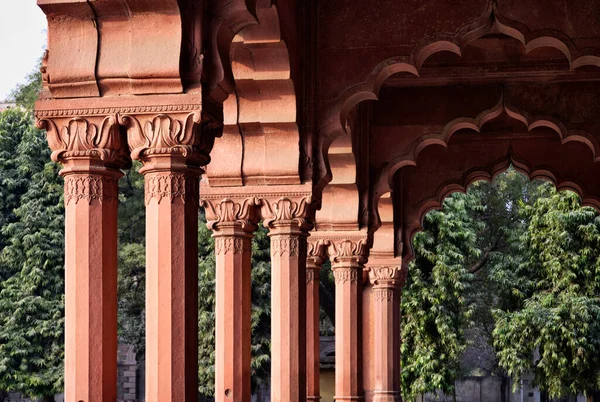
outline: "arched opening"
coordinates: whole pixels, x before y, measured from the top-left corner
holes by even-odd
[[[403,393],[406,399],[427,400],[436,397],[449,401],[455,398],[479,401],[484,397],[503,401],[516,400],[549,401],[552,395],[576,399],[576,390],[584,390],[591,401],[599,385],[594,386],[598,372],[596,347],[599,328],[597,321],[599,294],[596,245],[599,225],[597,209],[582,206],[578,195],[568,190],[560,191],[547,180],[531,180],[516,166],[498,165],[497,170],[474,179],[461,190],[457,187],[447,192],[441,209],[423,215],[422,230],[412,238],[414,257],[410,263],[402,300],[402,365]],[[432,392],[432,384],[438,384],[438,392]],[[516,385],[520,390],[514,391],[510,385]]]

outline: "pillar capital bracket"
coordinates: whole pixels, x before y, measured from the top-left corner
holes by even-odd
[[[246,233],[251,233],[255,231],[257,226],[258,218],[257,207],[258,209],[258,201],[255,197],[243,198],[230,198],[226,198],[218,199],[202,198],[201,202],[201,206],[205,208],[208,228],[215,231],[215,234],[222,230],[230,229],[234,230],[237,228]]]
[[[151,171],[171,170],[196,168],[199,174],[203,172],[198,168],[207,164],[210,160],[209,153],[212,148],[214,137],[212,130],[205,130],[201,129],[202,115],[201,94],[185,94],[187,95],[169,96],[169,101],[163,101],[164,105],[143,107],[119,113],[119,122],[127,128],[132,159],[141,160],[144,164],[142,171]]]
[[[406,281],[407,275],[407,268],[403,266],[399,258],[386,260],[377,260],[369,262],[367,268],[371,284],[375,287],[402,287]]]
[[[317,201],[315,197],[310,193],[303,193],[299,194],[288,194],[276,195],[268,197],[260,198],[261,214],[265,226],[271,229],[276,229],[280,227],[296,227],[301,231],[306,232],[313,227],[314,217]]]
[[[321,238],[316,238],[311,235],[308,239],[307,248],[307,269],[320,269],[327,258],[327,252],[328,242]]]
[[[106,167],[115,169],[128,168],[131,163],[126,147],[126,142],[119,129],[116,114],[108,112],[104,113],[89,113],[89,111],[72,109],[50,111],[36,111],[36,127],[47,130],[47,139],[52,152],[51,157],[53,161],[63,164],[67,168],[60,174],[66,174],[70,172],[87,171],[102,174]]]

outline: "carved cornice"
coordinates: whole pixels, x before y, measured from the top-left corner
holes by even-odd
[[[83,108],[79,107],[62,109],[62,108],[39,109],[35,111],[35,117],[39,119],[48,118],[68,117],[77,116],[91,116],[120,115],[143,114],[160,114],[158,113],[168,114],[172,112],[193,112],[202,110],[202,104],[188,103],[186,104],[168,104],[146,105],[118,106],[110,106]]]
[[[225,228],[238,226],[247,232],[252,232],[256,230],[256,226],[258,219],[257,208],[258,204],[258,200],[252,197],[242,199],[226,198],[218,200],[202,198],[201,202],[201,206],[205,208],[208,228],[212,230],[219,230]]]
[[[219,236],[215,238],[215,252],[217,255],[236,254],[241,254],[246,251],[251,251],[251,242],[250,238],[236,237]]]
[[[370,283],[376,287],[402,287],[407,277],[407,269],[399,265],[373,265],[368,267],[369,277]]]
[[[117,168],[126,168],[131,163],[125,149],[125,144],[117,125],[116,116],[112,115],[100,115],[84,117],[38,118],[36,123],[38,128],[46,130],[49,145],[52,151],[51,159],[62,164],[72,159],[81,159],[85,158],[101,160],[105,165]]]
[[[74,174],[65,176],[64,191],[65,204],[68,205],[72,202],[76,204],[83,200],[89,204],[96,200],[101,203],[118,202],[118,178],[99,175],[84,175]]]
[[[147,206],[155,198],[159,204],[165,199],[173,203],[176,199],[180,199],[184,203],[189,201],[194,202],[198,199],[199,189],[198,178],[194,175],[187,175],[183,173],[159,173],[145,176],[145,202]]]

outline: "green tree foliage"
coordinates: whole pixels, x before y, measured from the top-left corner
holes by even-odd
[[[28,182],[34,172],[41,170],[40,166],[35,166],[32,172],[31,165],[21,166],[24,161],[22,155],[16,152],[25,137],[31,137],[35,130],[32,126],[30,115],[18,109],[10,109],[0,113],[0,228],[16,221],[15,209],[19,206],[21,198],[27,190]],[[3,249],[7,241],[7,237],[0,232],[0,249]],[[7,273],[2,271],[0,278]]]
[[[467,211],[481,208],[478,198],[470,194],[457,194],[446,199],[443,205],[443,210],[431,212],[425,217],[424,231],[416,235],[414,240],[415,260],[410,266],[406,285],[403,291],[401,306],[402,310],[402,381],[404,398],[410,400],[423,393],[438,390],[451,394],[454,389],[454,381],[460,376],[460,357],[466,346],[464,335],[465,328],[469,325],[472,309],[465,298],[473,275],[466,269],[469,263],[480,256],[480,251],[477,247],[477,234],[482,228],[482,223],[474,219]]]
[[[0,115],[0,127],[8,120],[14,125],[2,134],[12,136],[14,165],[1,162],[0,176],[12,178],[10,185],[3,184],[0,191],[12,191],[12,205],[17,207],[4,217],[1,233],[5,240],[5,245],[0,254],[0,270],[3,279],[0,285],[0,389],[20,391],[30,396],[47,397],[61,390],[63,365],[64,287],[63,269],[64,227],[64,216],[62,180],[58,175],[58,165],[49,161],[50,153],[43,133],[33,127],[30,113],[20,110],[9,110]]]
[[[570,192],[558,192],[550,185],[540,186],[540,197],[532,206],[522,205],[521,217],[528,225],[520,237],[520,253],[522,260],[512,266],[516,278],[511,289],[517,303],[511,308],[497,310],[494,340],[501,364],[517,379],[529,372],[535,373],[535,383],[552,396],[563,396],[583,392],[589,394],[600,387],[600,298],[600,218],[594,209],[581,207],[577,196]]]
[[[39,67],[27,75],[25,82],[17,85],[15,89],[9,94],[9,100],[16,102],[20,106],[29,111],[33,111],[34,105],[39,93],[42,88],[42,76]],[[39,64],[41,67],[41,62]]]

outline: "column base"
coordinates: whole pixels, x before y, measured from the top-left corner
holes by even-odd
[[[319,396],[307,396],[307,401],[316,401],[316,402],[320,401],[321,397]]]
[[[401,392],[397,391],[375,391],[374,394],[373,398],[373,402],[401,402],[402,400],[401,396]]]

